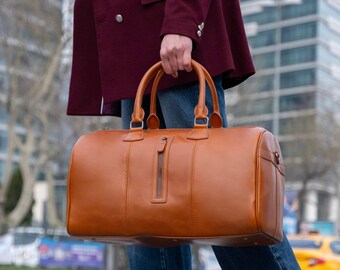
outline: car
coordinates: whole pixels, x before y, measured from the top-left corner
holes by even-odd
[[[0,236],[0,265],[9,265],[12,263],[11,254],[11,250],[13,239],[12,235],[8,234],[7,234]]]
[[[40,228],[30,227],[18,227],[20,228],[15,228],[9,231],[9,233],[12,237],[11,255],[12,263],[17,266],[22,266],[35,267],[39,265],[39,252],[38,248],[41,240],[44,234],[44,229]]]
[[[9,232],[4,235],[0,236],[0,265],[9,265],[13,264],[17,266],[24,266],[33,267],[38,266],[39,260],[39,253],[38,248],[40,240],[43,235],[44,231],[42,228],[30,227],[18,227],[9,230]]]
[[[302,270],[310,269],[315,270],[340,270],[340,238],[331,236],[311,235],[295,235],[293,236],[288,236],[289,241],[293,249],[295,255]]]

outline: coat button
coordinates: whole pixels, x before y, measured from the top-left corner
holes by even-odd
[[[121,23],[123,20],[123,16],[121,14],[117,14],[115,17],[116,22]]]

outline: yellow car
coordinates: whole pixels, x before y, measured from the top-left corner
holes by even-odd
[[[288,236],[289,241],[292,247],[299,264],[302,270],[310,269],[313,270],[340,270],[340,238],[336,237],[331,237],[316,235],[309,235],[303,236],[297,235],[299,236]]]

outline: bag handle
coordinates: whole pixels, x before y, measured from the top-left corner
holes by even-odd
[[[222,127],[222,119],[220,115],[217,95],[215,87],[211,77],[205,69],[196,61],[192,60],[192,66],[197,74],[199,83],[199,99],[194,111],[195,118],[193,131],[188,135],[188,139],[208,139],[208,133],[207,131],[208,127],[208,111],[205,105],[205,83],[206,79],[212,94],[214,111],[211,116],[211,121],[212,127]],[[152,88],[152,97],[151,104],[153,104],[150,113],[152,113],[152,118],[157,120],[150,120],[149,122],[152,128],[159,128],[159,121],[155,111],[156,94],[159,81],[164,72],[160,61],[149,69],[142,78],[137,90],[132,117],[130,124],[130,132],[122,141],[134,141],[143,139],[143,121],[145,113],[142,107],[142,101],[145,90],[152,78],[157,74],[157,75]],[[207,119],[206,123],[202,124],[197,123],[197,119],[203,120]]]
[[[193,65],[198,65],[202,70],[206,81],[210,89],[211,93],[213,109],[212,115],[211,113],[210,118],[211,128],[218,128],[222,127],[222,119],[220,115],[219,103],[215,85],[210,75],[206,69],[201,65],[197,62],[193,60]],[[151,92],[150,108],[150,112],[149,116],[147,120],[147,125],[149,129],[159,129],[159,119],[156,113],[156,96],[159,82],[164,73],[163,69],[158,71],[154,80]],[[208,108],[205,105],[205,84],[204,86],[204,94],[203,98],[204,104],[204,112],[207,116],[208,112]],[[199,119],[196,115],[194,122]],[[196,105],[195,112],[199,109]]]

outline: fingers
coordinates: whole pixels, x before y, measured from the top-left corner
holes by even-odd
[[[183,52],[182,63],[183,69],[180,70],[187,70],[185,71],[190,72],[192,70],[191,61],[192,60],[191,55],[191,50],[186,50]]]
[[[164,35],[161,45],[160,55],[162,63],[163,68],[166,73],[171,75],[176,78],[178,75],[178,71],[181,70],[191,71],[191,61],[192,43],[191,39],[185,36],[176,35],[172,34]]]
[[[176,78],[178,76],[178,72],[177,71],[179,70],[178,65],[177,54],[176,50],[174,50],[172,55],[170,55],[169,61],[171,68],[172,72],[172,76]]]
[[[178,76],[177,72],[173,70],[171,64],[170,65],[170,60],[168,58],[164,57],[163,58],[161,57],[162,64],[163,70],[164,68],[165,73],[171,75],[176,78]]]

